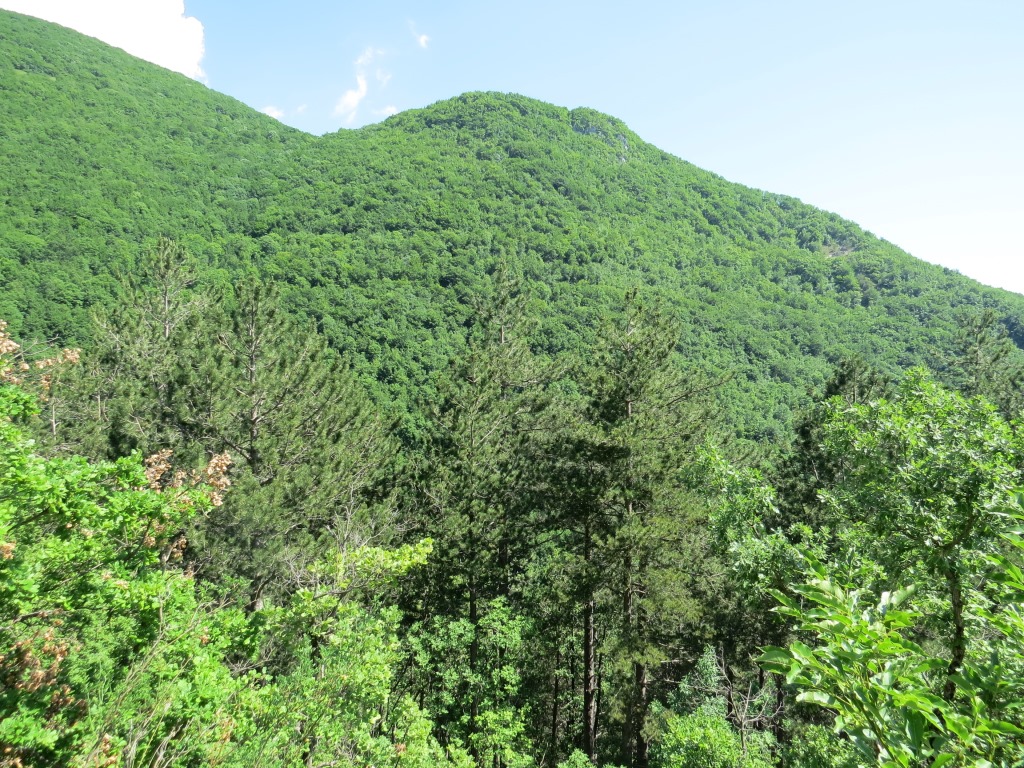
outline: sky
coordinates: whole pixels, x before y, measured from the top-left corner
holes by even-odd
[[[732,181],[795,197],[848,218],[922,259],[948,266],[988,284],[1024,293],[1024,119],[1024,0],[861,0],[850,2],[789,0],[559,1],[488,2],[481,0],[351,2],[337,0],[0,0],[0,6],[62,23],[200,81],[290,125],[315,134],[360,126],[472,90],[514,92],[567,107],[588,106],[621,119],[645,141]]]

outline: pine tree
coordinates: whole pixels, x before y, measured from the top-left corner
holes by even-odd
[[[200,268],[182,247],[166,239],[140,261],[139,272],[125,280],[117,308],[97,319],[97,348],[55,393],[61,417],[51,442],[99,457],[119,457],[138,451],[147,456],[160,453],[176,472],[200,466],[212,455],[231,453],[233,493],[189,534],[191,563],[202,577],[239,586],[254,606],[267,594],[293,591],[310,577],[307,566],[327,547],[342,549],[394,536],[392,490],[384,481],[398,456],[388,420],[370,402],[359,383],[314,327],[297,322],[282,309],[276,288],[250,277],[218,293],[200,279]]]
[[[413,538],[429,537],[434,543],[433,555],[416,588],[414,614],[418,629],[412,643],[421,649],[419,678],[412,683],[421,690],[449,740],[463,740],[478,761],[502,765],[524,746],[524,722],[515,681],[523,672],[520,639],[525,619],[518,607],[524,569],[533,536],[530,515],[531,440],[545,428],[548,370],[535,359],[525,343],[524,296],[516,282],[500,271],[491,296],[477,303],[466,327],[466,353],[454,361],[438,386],[438,402],[428,409],[428,424],[414,481]]]
[[[109,310],[96,314],[93,333],[95,343],[77,369],[69,373],[53,393],[51,429],[46,441],[66,449],[74,449],[96,458],[118,458],[139,450],[148,456],[161,450],[172,450],[179,462],[197,463],[201,457],[185,455],[193,435],[188,434],[186,401],[194,387],[193,377],[197,366],[197,339],[210,303],[207,295],[197,287],[198,263],[183,247],[165,237],[140,259],[137,271],[123,278],[119,297]]]
[[[698,523],[703,514],[701,503],[681,482],[681,470],[692,460],[695,447],[703,441],[713,421],[713,393],[718,383],[699,375],[683,372],[673,355],[680,331],[661,311],[645,307],[634,290],[626,294],[622,315],[605,331],[581,384],[587,403],[569,452],[579,484],[566,520],[578,533],[577,545],[584,567],[582,605],[583,629],[583,751],[593,760],[597,757],[598,695],[605,688],[620,726],[619,761],[625,765],[645,766],[648,758],[644,725],[658,675],[657,667],[667,660],[660,645],[662,629],[690,622],[699,613],[694,596],[703,545]],[[599,597],[602,593],[615,598],[619,614],[606,613],[605,642],[609,680],[597,681]]]
[[[249,278],[235,285],[227,308],[217,315],[215,325],[198,346],[200,364],[190,426],[207,453],[229,452],[235,459],[234,490],[211,518],[192,554],[200,559],[201,573],[210,577],[243,576],[250,585],[251,597],[257,603],[265,593],[295,590],[307,577],[307,566],[326,548],[341,550],[391,537],[392,493],[384,482],[397,455],[388,420],[371,404],[357,381],[314,328],[297,322],[283,311],[275,287]]]
[[[945,368],[954,385],[967,396],[983,396],[998,407],[1005,418],[1014,418],[1020,413],[1022,402],[1021,388],[1024,383],[1024,359],[1002,323],[991,308],[973,312],[963,311],[959,317],[960,326],[954,353],[946,362]]]

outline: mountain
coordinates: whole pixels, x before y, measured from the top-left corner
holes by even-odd
[[[313,319],[334,346],[347,353],[378,399],[408,412],[459,343],[459,329],[502,262],[523,278],[538,322],[531,341],[537,351],[554,355],[583,348],[631,285],[663,300],[683,323],[680,357],[710,372],[733,374],[724,390],[729,418],[743,437],[758,441],[783,440],[791,417],[841,357],[859,354],[888,372],[923,363],[939,369],[954,347],[960,309],[991,307],[1019,347],[1024,341],[1024,299],[916,259],[850,222],[789,197],[736,185],[648,145],[616,119],[588,109],[569,110],[515,95],[476,92],[397,115],[378,125],[316,137],[303,134],[206,87],[59,26],[4,11],[0,16],[0,143],[0,312],[17,336],[88,345],[91,310],[114,300],[120,276],[161,236],[173,236],[199,258],[210,284],[226,283],[251,270],[281,283],[288,308]]]

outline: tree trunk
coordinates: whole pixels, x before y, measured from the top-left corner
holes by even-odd
[[[629,768],[633,765],[633,743],[634,731],[633,726],[636,718],[638,692],[634,680],[634,685],[627,699],[622,725],[620,752],[620,764]],[[623,561],[622,608],[621,626],[623,634],[628,640],[633,628],[633,590],[631,577],[632,565],[632,558],[627,548]],[[632,519],[633,505],[631,501],[627,504],[627,519]]]
[[[597,710],[596,636],[595,619],[595,599],[591,582],[590,567],[592,554],[590,524],[589,520],[585,523],[584,538],[584,558],[586,571],[585,578],[587,583],[583,609],[584,626],[583,631],[583,751],[592,762],[596,764]]]
[[[470,655],[469,662],[471,675],[475,678],[478,667],[479,646],[478,631],[478,608],[474,580],[471,576],[470,580],[469,603],[469,621],[472,627],[473,637],[470,646]],[[471,691],[471,698],[469,732],[471,740],[469,751],[474,760],[479,762],[479,756],[474,737],[477,732],[477,722],[479,714],[479,697],[475,686]]]
[[[634,715],[635,758],[633,764],[634,768],[647,768],[648,760],[648,744],[643,732],[643,728],[648,707],[649,686],[646,665],[637,662],[634,666],[634,680],[636,705]]]
[[[955,682],[950,677],[959,672],[965,658],[966,648],[964,613],[964,605],[960,575],[956,567],[952,566],[947,568],[945,574],[950,596],[953,622],[953,636],[951,640],[951,658],[947,671],[947,680],[944,687],[943,698],[950,703],[955,698],[957,687]]]

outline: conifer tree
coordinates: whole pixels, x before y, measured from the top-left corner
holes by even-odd
[[[53,421],[47,441],[98,458],[118,458],[137,450],[149,455],[161,450],[172,450],[181,462],[193,437],[187,427],[188,398],[194,389],[194,375],[197,365],[197,341],[209,304],[208,296],[197,287],[198,267],[196,260],[178,243],[163,237],[154,249],[142,255],[137,270],[123,279],[119,299],[106,311],[96,314],[94,325],[95,344],[76,371],[71,372],[53,394]],[[201,457],[188,456],[193,464]]]
[[[1022,404],[1021,388],[1024,383],[1024,359],[994,311],[987,308],[976,312],[963,311],[959,316],[960,326],[953,355],[948,359],[945,367],[954,385],[967,396],[983,396],[998,407],[1005,418],[1014,418],[1019,414]]]
[[[236,462],[235,492],[210,520],[194,552],[201,560],[202,572],[211,576],[244,575],[256,601],[267,591],[291,590],[302,584],[306,568],[325,547],[343,550],[389,536],[391,495],[384,483],[387,468],[394,462],[396,450],[387,420],[372,406],[356,380],[313,327],[304,326],[287,315],[281,307],[276,287],[247,278],[233,288],[229,308],[216,316],[216,325],[199,343],[196,408],[190,415],[192,428],[207,452],[229,451]]]
[[[369,401],[362,388],[314,327],[301,324],[282,309],[276,287],[249,277],[218,293],[200,280],[199,266],[180,245],[162,239],[157,248],[140,259],[139,272],[126,279],[117,308],[97,319],[98,348],[56,393],[63,415],[52,441],[98,457],[120,457],[137,450],[148,456],[160,452],[174,470],[188,470],[227,450],[233,458],[234,494],[191,532],[189,554],[202,577],[240,585],[254,606],[266,593],[293,591],[306,577],[306,567],[324,547],[343,548],[394,537],[391,495],[383,480],[397,453],[388,421]]]
[[[571,511],[584,566],[583,625],[583,748],[592,761],[597,755],[597,601],[600,593],[615,597],[619,615],[608,614],[605,640],[609,680],[601,681],[620,726],[619,762],[629,766],[645,766],[648,758],[644,726],[660,664],[668,660],[659,648],[660,633],[671,626],[676,635],[680,624],[693,623],[699,613],[694,597],[703,543],[697,524],[703,513],[700,502],[681,483],[681,470],[692,460],[695,447],[704,439],[713,420],[712,396],[716,383],[695,374],[683,373],[673,355],[680,331],[661,311],[646,308],[634,290],[626,294],[622,315],[605,331],[581,385],[587,402],[573,449],[580,485]]]
[[[523,744],[523,718],[514,681],[522,672],[520,640],[524,618],[516,606],[531,539],[529,512],[530,440],[542,428],[547,402],[545,383],[549,375],[524,343],[524,297],[516,282],[500,271],[491,296],[477,304],[466,326],[467,344],[463,358],[455,360],[441,382],[437,404],[430,409],[422,463],[415,473],[414,536],[432,538],[435,550],[417,588],[419,640],[420,679],[414,683],[424,692],[449,740],[463,740],[478,761],[504,765]],[[451,669],[461,661],[465,669]]]

